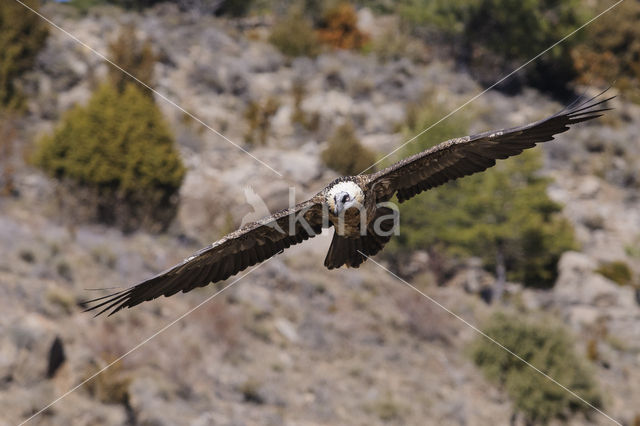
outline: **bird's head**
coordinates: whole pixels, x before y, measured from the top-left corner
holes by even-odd
[[[347,181],[337,183],[328,190],[326,197],[326,202],[332,213],[338,216],[342,212],[347,210],[352,207],[359,207],[364,205],[364,194],[361,188],[355,182]]]

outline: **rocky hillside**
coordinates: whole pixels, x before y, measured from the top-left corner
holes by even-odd
[[[199,17],[166,4],[135,14],[112,8],[97,8],[84,17],[52,4],[42,12],[87,45],[104,54],[121,24],[133,23],[141,36],[148,37],[156,54],[156,101],[170,122],[188,172],[181,188],[178,215],[166,234],[124,233],[99,224],[76,223],[68,206],[61,210],[59,184],[23,161],[15,176],[15,195],[0,199],[0,424],[18,424],[158,331],[162,332],[33,419],[29,424],[60,425],[412,424],[463,425],[523,424],[505,390],[489,381],[471,361],[467,346],[478,336],[474,330],[370,261],[358,269],[326,270],[321,266],[330,241],[328,233],[279,255],[242,278],[148,303],[108,318],[83,313],[79,301],[103,294],[94,289],[128,286],[170,266],[239,225],[251,208],[244,195],[248,186],[273,210],[287,206],[292,187],[297,201],[309,197],[337,176],[320,159],[330,134],[340,123],[351,122],[363,144],[381,156],[405,142],[401,129],[409,107],[427,96],[452,110],[483,90],[466,74],[439,58],[380,60],[376,55],[337,50],[311,58],[288,59],[267,42],[270,22]],[[546,174],[554,179],[549,196],[565,205],[564,213],[574,226],[581,251],[564,253],[559,265],[559,277],[552,290],[532,290],[511,282],[502,306],[487,305],[477,293],[494,277],[470,264],[444,283],[435,281],[425,252],[416,253],[412,284],[471,324],[480,326],[495,310],[505,309],[526,317],[555,318],[574,334],[576,351],[587,358],[603,396],[602,410],[623,424],[635,425],[640,419],[640,295],[634,285],[620,285],[601,269],[610,262],[624,262],[640,277],[640,107],[617,98],[613,110],[597,122],[582,124],[544,147]],[[110,67],[99,56],[61,32],[53,29],[33,71],[22,77],[29,100],[18,143],[26,159],[37,134],[51,130],[64,111],[86,100]],[[467,106],[473,132],[524,124],[561,109],[562,105],[529,88],[515,97],[491,91]],[[252,130],[246,110],[276,102],[263,145],[245,138]],[[361,24],[375,39],[389,23],[364,9],[359,12]],[[608,418],[594,412],[552,421],[558,424],[613,424]],[[279,173],[274,172],[196,121],[219,131]],[[232,281],[228,289],[174,324],[176,319]],[[293,119],[296,112],[315,120],[313,130]]]

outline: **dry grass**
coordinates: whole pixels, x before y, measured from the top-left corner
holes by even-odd
[[[242,319],[235,306],[230,304],[228,300],[221,299],[217,300],[214,299],[203,306],[193,313],[190,317],[190,321],[192,325],[200,329],[207,341],[216,343],[215,345],[224,347],[224,351],[228,353],[232,352],[240,348],[241,344],[242,325]]]
[[[122,362],[118,361],[86,384],[86,389],[92,397],[104,403],[111,404],[127,404],[129,400],[129,386],[132,380],[131,376],[123,370]],[[95,364],[90,367],[85,375],[87,379],[105,366]],[[115,359],[108,356],[104,363],[106,365]]]
[[[271,120],[278,110],[280,103],[276,98],[271,96],[263,100],[249,102],[245,111],[244,116],[247,121],[248,129],[245,135],[245,141],[251,145],[265,145],[268,137],[271,126]]]
[[[385,422],[390,422],[401,423],[402,417],[403,408],[399,404],[389,393],[383,397],[380,398],[371,404],[370,408],[377,416],[381,420]]]
[[[410,333],[429,342],[440,342],[446,345],[451,345],[457,334],[457,330],[452,324],[449,314],[440,308],[431,303],[425,303],[425,299],[420,294],[407,294],[398,299],[397,304],[405,313],[407,322],[407,328]]]
[[[56,286],[51,288],[47,291],[46,298],[48,302],[55,306],[60,307],[63,312],[68,315],[72,314],[75,310],[76,302],[74,295],[70,292],[60,287]]]

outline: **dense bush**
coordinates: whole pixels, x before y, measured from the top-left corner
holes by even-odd
[[[449,256],[460,257],[474,256],[482,258],[485,268],[495,271],[500,279],[506,278],[536,287],[552,287],[557,275],[557,263],[562,253],[575,247],[572,229],[568,222],[558,215],[562,208],[545,194],[550,181],[537,173],[542,163],[538,151],[527,151],[519,156],[503,161],[487,171],[452,182],[426,192],[400,205],[401,233],[391,248],[397,253],[419,249],[445,251]],[[414,154],[444,140],[465,135],[464,120],[459,118],[455,122],[449,118],[407,146],[404,155]],[[427,106],[424,110],[411,114],[407,135],[414,135],[436,121],[443,115],[437,113],[437,107]]]
[[[16,194],[15,181],[15,175],[17,167],[15,159],[17,132],[15,126],[15,116],[12,114],[0,113],[0,196]]]
[[[233,17],[240,17],[246,15],[250,10],[254,2],[253,0],[221,0],[219,8],[215,11],[216,15],[225,15]]]
[[[632,283],[633,279],[633,275],[632,271],[627,263],[623,261],[614,261],[610,262],[606,262],[601,264],[596,271],[596,272],[613,281],[621,285],[628,285]]]
[[[156,62],[156,57],[152,50],[151,43],[148,41],[141,42],[136,36],[136,31],[134,25],[125,25],[121,30],[119,35],[115,41],[109,44],[110,56],[111,60],[132,75],[144,83],[150,86],[154,86],[154,66]],[[128,82],[135,81],[116,67],[109,67],[109,78],[112,83],[120,92],[124,92],[125,87]]]
[[[571,339],[559,325],[523,320],[521,316],[509,316],[498,312],[492,317],[483,331],[489,336],[574,392],[596,407],[600,407],[602,403],[599,391],[590,371],[585,365],[585,361],[578,356],[573,347]],[[516,411],[522,413],[529,423],[545,423],[554,418],[565,418],[573,412],[581,411],[587,413],[590,408],[556,384],[552,382],[494,343],[481,336],[472,344],[471,355],[473,360],[489,379],[502,385],[512,400]]]
[[[633,1],[622,3],[592,23],[586,33],[585,40],[571,52],[582,83],[607,85],[615,82],[617,87],[630,98],[640,104],[640,25],[640,2]],[[601,0],[597,4],[597,10],[604,10],[611,3]]]
[[[289,57],[306,56],[315,57],[320,51],[320,44],[311,20],[307,18],[299,7],[295,6],[288,11],[287,15],[278,21],[272,29],[269,41],[283,53]]]
[[[347,123],[337,128],[329,140],[328,146],[322,154],[322,159],[326,166],[334,170],[343,175],[356,175],[375,163],[376,159],[375,153],[362,145],[356,136],[352,125]]]
[[[363,33],[358,27],[357,22],[358,17],[354,8],[349,2],[341,2],[336,5],[327,9],[320,23],[318,31],[318,36],[321,42],[336,48],[345,49],[361,49],[369,39],[368,35]]]
[[[224,15],[234,17],[238,17],[246,15],[250,10],[253,4],[253,0],[179,0],[175,3],[183,10],[193,10],[202,13],[209,13],[219,15]],[[166,1],[167,0],[70,0],[69,3],[81,11],[86,12],[91,8],[95,6],[111,4],[127,9],[136,10],[141,10]]]
[[[139,10],[152,6],[163,1],[164,0],[70,0],[69,4],[73,6],[81,12],[85,13],[95,6],[109,5],[113,5],[128,9]]]
[[[535,0],[522,1],[518,0],[405,0],[398,3],[397,10],[405,19],[417,27],[429,26],[447,34],[446,40],[454,43],[453,50],[460,60],[470,65],[472,73],[485,84],[490,84],[522,63],[532,58],[561,39],[584,21],[579,1]],[[524,68],[525,81],[543,89],[562,90],[565,84],[573,79],[576,75],[570,53],[573,46],[577,44],[580,34],[576,34]]]
[[[140,10],[154,5],[158,3],[162,2],[162,0],[110,0],[109,3],[115,4],[124,8],[131,9],[135,9]]]
[[[170,131],[159,110],[150,97],[144,95],[132,84],[127,85],[123,93],[119,93],[113,86],[105,84],[98,89],[85,107],[76,107],[68,112],[53,133],[42,138],[34,155],[34,162],[52,176],[70,184],[78,194],[87,194],[92,204],[93,218],[129,230],[142,226],[152,229],[163,229],[174,216],[177,203],[177,193],[185,172]]]
[[[17,79],[26,71],[32,67],[37,53],[44,45],[48,33],[46,23],[35,14],[15,1],[2,1],[0,5],[0,108],[16,109],[22,106],[23,97],[16,83]],[[25,0],[25,4],[33,8],[38,9],[38,0]]]

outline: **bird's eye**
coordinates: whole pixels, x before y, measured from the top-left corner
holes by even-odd
[[[348,194],[345,194],[342,199],[342,203],[347,203],[345,202],[349,201],[350,198]]]

